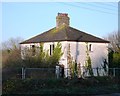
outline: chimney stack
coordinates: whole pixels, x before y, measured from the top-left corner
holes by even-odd
[[[69,19],[68,14],[64,13],[58,13],[58,16],[56,18],[56,27],[59,28],[60,26],[65,24],[65,25],[69,26]]]

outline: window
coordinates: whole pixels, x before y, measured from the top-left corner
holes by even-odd
[[[35,50],[36,52],[35,48],[35,45],[31,45],[32,56],[35,56]]]
[[[53,53],[54,48],[54,44],[51,44],[50,47],[50,55],[54,54]]]
[[[89,51],[93,51],[92,48],[92,44],[89,44]]]

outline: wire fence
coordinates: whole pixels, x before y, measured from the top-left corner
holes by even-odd
[[[24,79],[28,78],[35,79],[50,79],[54,78],[52,79],[57,78],[66,78],[70,77],[71,73],[70,75],[70,69],[68,68],[61,68],[57,67],[59,68],[55,67],[57,68],[11,68],[10,70],[10,68],[3,70],[2,71],[2,80],[13,79]],[[94,75],[95,76],[109,76],[113,77],[111,76],[115,77],[120,76],[120,68],[107,68],[106,73],[104,68],[92,68]],[[89,72],[87,69],[83,68],[80,69],[82,70],[77,70],[77,72],[74,72],[73,76],[74,75],[78,77],[78,78],[82,76],[83,77],[88,76],[88,72]]]
[[[70,77],[71,73],[70,75],[70,69],[68,68],[63,68],[65,69],[61,68],[22,68],[21,74],[21,78],[23,79],[27,78],[38,79],[43,79],[58,78],[65,78]],[[95,76],[114,76],[112,77],[120,76],[120,68],[107,68],[107,70],[106,70],[103,68],[92,68],[94,74],[92,75]],[[88,69],[82,68],[81,72],[79,74],[79,71],[75,72],[74,73],[75,76],[80,77],[85,77],[89,76],[88,73],[90,71],[86,70]]]
[[[22,68],[22,77],[20,78],[24,79],[26,78],[37,79],[42,79],[55,78],[56,77],[55,74],[55,68]]]

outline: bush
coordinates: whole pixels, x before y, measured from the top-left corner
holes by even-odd
[[[102,90],[103,93],[108,92],[108,93],[115,92],[119,92],[120,82],[119,83],[116,81],[120,80],[118,78],[102,77],[91,77],[93,78],[79,79],[49,79],[41,80],[43,79],[37,80],[30,79],[20,80],[8,80],[3,82],[3,94],[47,94],[65,94],[63,93],[72,94],[83,94],[81,93],[88,94],[100,94]]]
[[[112,68],[120,68],[120,53],[114,53],[112,50],[109,54],[109,67]]]
[[[25,53],[24,60],[24,67],[30,67],[37,68],[35,67],[40,68],[47,68],[45,67],[50,68],[54,68],[58,63],[60,59],[63,54],[61,48],[62,48],[61,43],[58,42],[56,46],[54,47],[53,54],[51,55],[49,55],[48,51],[50,50],[45,51],[47,50],[43,50],[43,48],[44,44],[42,43],[40,43],[40,47],[38,47],[35,49],[39,48],[36,54],[33,56],[34,55],[30,53],[34,52],[30,49],[25,48],[25,52],[24,55]]]
[[[30,54],[24,58],[24,61],[21,57],[21,50],[16,48],[15,49],[7,50],[3,50],[3,61],[2,59],[3,68],[2,73],[3,71],[3,79],[8,79],[12,78],[12,79],[14,78],[15,80],[15,76],[16,78],[18,74],[21,74],[21,71],[18,71],[22,69],[22,67],[31,68],[55,68],[56,65],[61,57],[63,53],[61,51],[61,44],[59,43],[58,42],[56,46],[55,46],[53,54],[50,57],[48,54],[48,50],[46,53],[43,49],[43,47],[41,44],[40,48],[40,52],[37,53],[40,53],[35,55],[35,56],[30,55]],[[27,50],[28,52],[31,50]]]

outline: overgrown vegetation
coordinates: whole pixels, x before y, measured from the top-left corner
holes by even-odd
[[[109,47],[109,67],[111,68],[115,68],[113,67],[118,68],[120,68],[120,37],[119,32],[112,32],[112,33],[108,35],[107,40],[111,41],[110,42]]]
[[[25,54],[24,59],[21,58],[21,50],[19,45],[18,44],[18,40],[17,43],[12,40],[11,42],[13,43],[11,48],[4,46],[5,47],[2,51],[2,58],[3,56],[2,65],[3,71],[2,69],[3,79],[6,79],[10,78],[12,79],[19,75],[20,78],[21,76],[21,69],[22,67],[33,68],[55,68],[56,65],[63,54],[61,50],[62,46],[61,47],[61,43],[58,42],[53,51],[53,54],[50,56],[48,52],[49,50],[46,51],[42,48],[44,47],[44,43],[40,43],[40,47],[38,47],[36,48],[37,52],[34,54],[32,54],[33,49],[29,49],[27,48],[24,50]],[[7,44],[8,43],[4,44],[7,45]]]
[[[49,79],[41,80],[43,79],[37,80],[33,79],[17,80],[8,80],[3,82],[3,94],[50,94],[79,94],[83,95],[81,94],[87,95],[104,94],[116,92],[120,92],[119,87],[120,89],[120,85],[119,78],[102,77],[91,77],[93,78],[79,79],[75,78],[70,80],[68,79]]]
[[[19,38],[12,38],[6,42],[5,41],[2,45],[3,50],[2,48],[2,80],[10,78],[13,79],[11,78],[16,78],[17,75],[21,70],[22,65],[23,67],[22,63],[23,65],[20,52],[20,48],[18,44],[20,41],[21,43],[21,39]]]
[[[114,32],[110,34],[109,33],[107,40],[111,41],[110,42],[109,47],[109,68],[120,68],[120,37],[119,32]],[[118,70],[116,70],[116,75],[119,75],[120,73],[120,71]],[[109,74],[113,73],[112,70],[109,70]]]
[[[61,57],[63,54],[62,49],[61,51],[62,47],[60,42],[58,42],[53,51],[53,53],[49,60],[51,60],[51,64],[55,64],[56,65],[59,61]]]
[[[77,75],[76,74],[79,76],[81,76],[80,64],[78,64],[78,70],[76,66],[77,65],[75,61],[73,61],[70,50],[70,45],[68,46],[68,50],[67,57],[70,70],[70,73],[71,79],[64,79],[66,78],[60,79],[44,79],[46,80],[39,79],[41,80],[35,79],[37,80],[29,79],[22,80],[18,78],[16,78],[17,74],[21,72],[21,67],[45,67],[55,67],[55,66],[58,62],[60,58],[63,54],[61,51],[61,45],[59,42],[55,47],[53,53],[51,56],[49,56],[48,51],[43,50],[44,43],[40,43],[40,47],[37,49],[41,52],[33,56],[31,56],[32,54],[27,55],[23,61],[21,58],[20,49],[13,41],[13,47],[4,49],[2,54],[3,56],[3,61],[2,59],[3,67],[3,94],[48,94],[93,94],[102,94],[107,93],[120,92],[119,88],[120,88],[120,80],[119,76],[114,78],[112,77],[99,77],[99,71],[98,73],[98,77],[93,77],[82,79],[84,78],[72,78]],[[120,68],[120,55],[119,51],[117,51],[112,50],[109,54],[110,62],[109,67],[112,68],[117,67],[115,68]],[[86,52],[87,56],[86,57],[86,67],[88,71],[89,69],[89,75],[93,76],[91,61],[88,50],[88,45],[86,44],[87,51]],[[30,53],[33,50],[29,50]],[[9,76],[9,78],[6,78],[6,76]]]
[[[120,53],[118,53],[111,51],[109,54],[109,67],[112,68],[120,68]]]
[[[70,44],[68,44],[67,54],[68,66],[69,70],[68,74],[69,72],[69,77],[72,78],[76,77],[78,73],[77,70],[77,64],[75,60],[74,62],[72,55],[71,57]]]
[[[88,43],[86,43],[86,57],[85,68],[87,69],[88,73],[89,76],[93,76],[93,72],[92,68],[91,59],[89,53],[88,47]]]
[[[49,50],[44,50],[44,43],[40,43],[40,47],[35,48],[39,50],[37,52],[33,57],[32,54],[33,56],[32,51],[31,49],[27,49],[25,52],[25,55],[26,53],[26,52],[30,52],[28,53],[27,54],[27,55],[24,56],[24,61],[23,59],[24,67],[28,67],[32,68],[30,67],[37,68],[51,68],[52,66],[52,68],[56,66],[58,63],[60,59],[63,54],[62,50],[61,49],[62,47],[60,42],[58,42],[56,46],[55,44],[55,47],[53,51],[52,55],[49,55]]]

